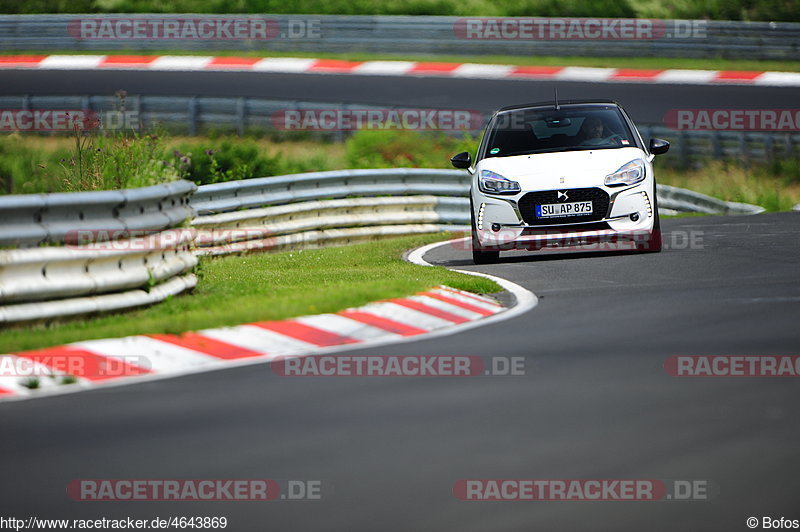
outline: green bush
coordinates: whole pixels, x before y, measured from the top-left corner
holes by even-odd
[[[182,143],[173,153],[174,165],[181,170],[183,177],[201,185],[218,182],[324,170],[330,169],[324,156],[319,154],[299,159],[284,158],[280,154],[268,155],[254,140],[243,138],[220,137],[212,141],[192,142]]]
[[[774,159],[767,165],[761,168],[760,175],[773,175],[781,177],[788,184],[800,184],[800,157],[792,158],[778,158]]]
[[[721,20],[786,21],[800,21],[800,8],[796,0],[703,0],[699,1],[693,0],[677,0],[672,2],[661,3],[663,8],[669,6],[668,14],[669,18],[685,18]]]
[[[94,0],[26,0],[22,1],[6,0],[0,0],[0,13],[19,14],[58,13],[86,13],[98,11],[98,3]]]
[[[243,140],[228,139],[212,142],[184,144],[174,151],[173,156],[178,167],[184,170],[184,176],[200,185],[217,182],[275,175],[280,172],[280,156],[271,157],[262,153],[254,142]]]
[[[350,168],[380,168],[403,167],[450,168],[449,158],[457,152],[468,151],[474,154],[479,140],[468,135],[459,138],[446,135],[442,133],[420,132],[404,130],[360,130],[346,140],[346,160]]]
[[[503,15],[508,16],[568,17],[597,17],[610,18],[614,17],[629,18],[637,18],[637,13],[627,0],[593,0],[589,2],[585,0],[523,0],[512,3],[507,1]]]

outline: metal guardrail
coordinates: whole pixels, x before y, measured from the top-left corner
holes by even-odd
[[[90,192],[1,196],[0,201],[0,244],[22,248],[0,250],[0,323],[31,320],[118,309],[155,302],[193,286],[197,281],[189,271],[198,263],[190,247],[194,235],[190,231],[179,233],[161,231],[180,225],[194,215],[188,200],[197,187],[187,180],[137,189]],[[30,247],[38,244],[56,244],[40,247]],[[81,245],[86,240],[93,244]]]
[[[568,37],[532,40],[520,39],[482,39],[468,38],[456,28],[465,21],[459,17],[435,16],[262,15],[241,16],[225,15],[191,15],[116,14],[108,15],[0,15],[0,51],[37,50],[79,51],[118,50],[140,51],[174,49],[213,51],[229,50],[249,51],[361,52],[380,53],[461,54],[653,57],[776,59],[797,59],[800,53],[800,23],[716,21],[654,21],[664,31],[654,31],[651,38],[609,40],[585,40]],[[135,21],[190,20],[194,21],[245,18],[267,20],[270,29],[265,38],[253,33],[250,39],[222,38],[218,39],[188,38],[110,38],[118,33],[104,34],[98,31],[95,38],[86,38],[94,34],[79,33],[81,21],[118,20],[122,18]],[[566,26],[581,19],[551,19]],[[688,27],[701,27],[701,32],[683,31]]]
[[[666,164],[682,167],[688,167],[708,159],[737,161],[747,163],[755,161],[768,161],[800,157],[800,132],[767,133],[763,132],[728,131],[677,131],[661,125],[645,125],[637,127],[643,138],[663,138],[671,143],[670,152],[659,157],[660,161]]]
[[[190,231],[176,234],[171,231],[125,240],[118,240],[82,246],[62,246],[6,250],[0,251],[0,323],[42,319],[107,310],[112,310],[154,302],[193,286],[197,281],[190,272],[197,265],[197,259],[190,246],[195,235]]]
[[[342,198],[356,196],[402,196],[426,194],[439,196],[466,197],[469,187],[469,182],[464,173],[459,171],[434,169],[399,168],[387,169],[347,170],[298,174],[233,181],[201,186],[191,199],[191,205],[199,215],[304,201]]]
[[[402,168],[319,172],[244,180],[200,186],[192,199],[192,205],[199,215],[191,224],[198,230],[198,253],[214,255],[259,250],[278,250],[348,244],[381,237],[437,232],[445,230],[456,231],[469,229],[469,179],[462,171]]]
[[[56,244],[63,243],[69,235],[77,235],[81,231],[106,231],[110,232],[139,231],[158,231],[174,226],[193,216],[188,200],[197,187],[189,181],[177,181],[170,183],[136,189],[67,193],[16,195],[0,196],[0,246],[32,246],[44,243]]]
[[[280,131],[276,126],[275,117],[289,109],[307,110],[320,109],[362,110],[380,108],[372,105],[238,98],[131,96],[126,100],[126,109],[138,116],[140,128],[146,129],[158,124],[181,133],[192,135],[204,132],[231,132],[242,135],[248,132],[261,133]],[[680,131],[657,124],[640,124],[639,128],[644,138],[657,137],[671,141],[672,147],[668,153],[659,158],[665,164],[685,167],[706,159],[723,159],[745,161],[767,161],[800,156],[800,133],[796,132]],[[120,101],[112,96],[83,95],[82,96],[0,96],[0,108],[34,110],[59,109],[84,109],[101,113],[114,110]],[[316,133],[342,141],[352,132],[336,131],[320,131]],[[481,110],[485,117],[484,124],[469,132],[478,135],[494,110]]]
[[[377,197],[307,201],[274,207],[258,208],[199,217],[191,224],[199,231],[196,239],[198,255],[214,255],[257,250],[282,250],[300,247],[316,247],[322,245],[349,243],[371,238],[442,231],[446,230],[455,231],[468,229],[470,220],[468,206],[470,201],[465,197],[440,197],[428,196]]]
[[[193,234],[189,232],[178,235],[157,233],[149,237],[129,239],[81,246],[66,246],[5,250],[0,253],[0,303],[28,302],[120,291],[155,284],[187,271],[195,266],[197,261],[190,251]]]
[[[6,323],[47,320],[73,316],[114,311],[133,308],[161,302],[172,296],[194,287],[198,281],[194,274],[189,273],[184,275],[176,276],[148,290],[142,289],[136,289],[123,292],[93,296],[4,306],[0,306],[0,324]]]

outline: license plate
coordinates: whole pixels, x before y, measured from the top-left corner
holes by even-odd
[[[555,204],[535,205],[536,218],[541,218],[586,215],[592,214],[593,208],[591,200],[583,202],[576,202]]]

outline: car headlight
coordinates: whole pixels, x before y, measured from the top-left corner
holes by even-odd
[[[605,177],[605,186],[611,186],[631,185],[642,181],[645,177],[645,162],[641,159],[636,159],[627,163],[614,172]]]
[[[482,170],[479,177],[479,188],[481,192],[492,194],[513,194],[518,193],[521,189],[519,183],[508,179],[500,175],[489,170]]]

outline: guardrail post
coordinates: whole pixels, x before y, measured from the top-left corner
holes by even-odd
[[[244,135],[245,129],[245,123],[246,105],[245,98],[238,98],[236,104],[236,119],[237,133],[240,137]]]
[[[715,159],[723,159],[723,153],[721,147],[720,135],[718,131],[714,130],[711,134],[712,157]]]
[[[144,116],[142,113],[142,99],[141,95],[136,94],[133,98],[133,107],[136,114],[138,131],[144,131],[146,127],[144,123]]]
[[[197,102],[195,96],[189,98],[188,105],[188,136],[196,136],[197,132]]]
[[[340,128],[336,128],[338,129],[334,132],[336,142],[343,143],[345,142],[345,132]],[[339,104],[338,107],[339,110],[342,111],[342,114],[347,107],[343,104]]]
[[[689,166],[689,145],[686,134],[683,130],[678,133],[678,149],[681,167],[686,168]]]
[[[764,138],[764,150],[765,158],[767,162],[772,162],[774,158],[774,146],[772,134],[767,134]]]
[[[739,135],[739,143],[740,149],[739,151],[741,159],[745,166],[749,166],[750,158],[750,151],[747,137],[746,133],[742,132]]]

